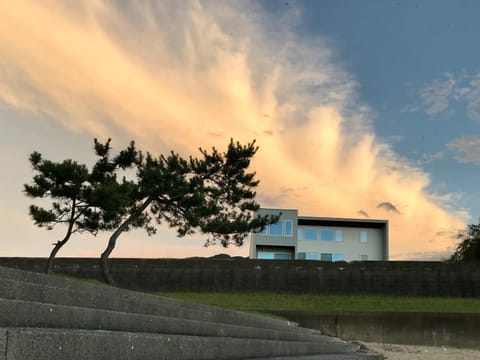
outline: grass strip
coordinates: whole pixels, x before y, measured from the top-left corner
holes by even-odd
[[[480,299],[474,298],[449,298],[403,297],[375,295],[339,295],[271,293],[267,292],[245,293],[197,292],[162,292],[155,295],[185,300],[187,301],[245,311],[261,311],[262,309],[289,310],[347,311],[421,312],[479,313],[480,313]]]

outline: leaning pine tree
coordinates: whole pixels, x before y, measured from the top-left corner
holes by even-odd
[[[122,214],[126,210],[119,205],[123,204],[129,199],[132,185],[125,180],[118,182],[116,173],[117,169],[131,166],[136,154],[133,143],[114,158],[110,160],[110,139],[103,145],[95,139],[95,152],[99,158],[92,170],[88,170],[87,166],[69,159],[61,162],[55,162],[44,159],[40,153],[34,152],[30,155],[29,159],[33,169],[36,173],[31,184],[24,184],[24,191],[27,196],[34,198],[44,198],[52,201],[49,207],[42,207],[35,205],[30,206],[29,211],[35,225],[51,230],[56,226],[62,224],[66,226],[66,230],[63,239],[56,241],[47,261],[46,273],[51,272],[55,256],[70,239],[73,234],[79,232],[88,232],[95,235],[101,230],[109,230],[117,227]]]
[[[166,156],[162,155],[156,158],[149,154],[145,156],[139,155],[137,163],[137,186],[131,201],[129,213],[125,215],[122,223],[111,236],[107,247],[101,257],[101,265],[105,281],[112,283],[113,279],[108,266],[108,258],[114,249],[118,238],[122,232],[133,226],[144,226],[150,234],[155,228],[149,224],[154,218],[158,224],[164,222],[175,228],[179,237],[199,232],[211,235],[205,245],[215,244],[218,240],[225,247],[231,244],[240,246],[249,232],[258,231],[268,224],[278,221],[278,216],[267,215],[254,217],[254,211],[260,207],[254,200],[255,196],[254,188],[259,184],[254,172],[247,172],[251,159],[259,148],[252,142],[244,146],[231,140],[226,153],[220,153],[214,148],[209,152],[200,148],[202,157],[198,158],[191,157],[187,160],[172,152]]]
[[[96,233],[96,227],[93,220],[88,222],[92,226],[82,227],[82,219],[86,217],[92,218],[91,210],[85,200],[85,192],[88,185],[89,172],[86,166],[70,159],[58,163],[43,159],[41,154],[35,151],[30,155],[29,159],[33,169],[36,173],[31,184],[24,184],[24,191],[27,196],[34,198],[48,198],[52,200],[50,208],[46,208],[35,205],[30,206],[29,211],[35,225],[51,230],[58,224],[65,224],[67,227],[64,237],[56,242],[50,254],[47,264],[46,273],[51,272],[54,259],[59,250],[64,246],[75,232],[82,230]]]

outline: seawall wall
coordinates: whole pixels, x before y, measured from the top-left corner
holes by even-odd
[[[220,259],[193,258],[189,259],[125,259],[116,258],[109,260],[114,278],[122,287],[147,291],[238,291],[242,292],[255,291],[302,293],[349,294],[378,294],[412,296],[465,297],[480,297],[480,264],[470,263],[456,264],[440,262],[422,262],[398,261],[378,262],[374,261],[360,262],[327,262],[296,260],[252,260],[240,258]],[[99,259],[87,258],[59,258],[55,260],[54,273],[102,280]],[[47,258],[0,258],[0,265],[38,272],[44,272]]]

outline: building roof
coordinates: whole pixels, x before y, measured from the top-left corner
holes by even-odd
[[[353,227],[354,228],[378,228],[380,229],[385,228],[388,224],[388,220],[366,219],[339,218],[316,217],[312,217],[298,216],[298,225],[315,226]]]

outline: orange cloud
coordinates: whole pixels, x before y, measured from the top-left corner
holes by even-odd
[[[298,14],[294,9],[275,25],[254,3],[212,5],[193,1],[172,2],[168,4],[136,3],[113,6],[111,2],[85,1],[67,5],[60,1],[38,2],[17,1],[0,3],[0,100],[18,110],[46,114],[70,131],[90,133],[94,136],[133,139],[152,152],[174,150],[187,154],[195,153],[198,146],[224,148],[230,137],[246,142],[256,138],[260,148],[253,165],[262,181],[259,196],[265,206],[280,206],[299,209],[303,215],[354,217],[363,209],[372,218],[390,219],[392,258],[404,258],[414,253],[444,251],[453,245],[451,238],[438,230],[463,228],[464,217],[446,209],[443,203],[426,191],[429,181],[428,175],[394,153],[389,146],[378,141],[369,120],[369,110],[355,99],[356,83],[349,74],[333,62],[331,49],[320,41],[314,43],[297,38],[290,29]],[[192,255],[192,249],[168,244],[166,255]],[[384,201],[393,204],[400,212],[388,212],[376,206]],[[120,248],[119,254],[128,254]]]

